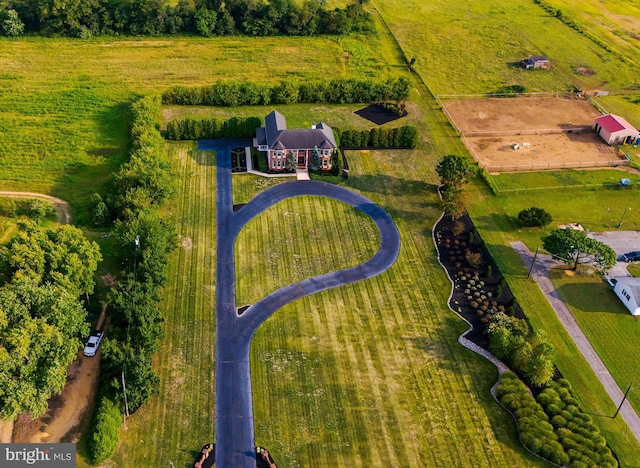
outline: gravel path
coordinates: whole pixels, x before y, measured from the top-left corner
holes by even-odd
[[[400,237],[396,226],[386,212],[366,198],[338,186],[315,181],[296,181],[280,184],[260,194],[234,213],[233,208],[230,151],[236,147],[248,145],[245,141],[217,140],[204,142],[200,145],[201,149],[214,150],[217,154],[216,190],[217,194],[216,331],[216,466],[220,468],[252,468],[256,466],[249,352],[253,334],[262,323],[277,310],[288,303],[310,294],[373,277],[389,268],[396,261],[400,248]],[[370,260],[357,266],[310,278],[283,287],[254,304],[241,315],[236,312],[235,257],[234,251],[236,239],[243,227],[254,217],[271,206],[288,198],[302,195],[316,195],[329,197],[346,203],[360,210],[372,218],[380,231],[380,249]]]
[[[559,295],[548,276],[548,271],[552,267],[560,264],[553,260],[550,255],[538,254],[536,262],[532,271],[532,276],[556,312],[557,316],[600,381],[616,407],[620,404],[624,396],[623,392],[617,384],[577,323],[566,304],[561,300]],[[640,418],[627,399],[622,407],[620,413],[640,444]],[[520,256],[526,266],[530,266],[534,255],[523,242],[511,242],[512,246]]]

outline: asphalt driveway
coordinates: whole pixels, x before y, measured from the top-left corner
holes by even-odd
[[[604,243],[612,248],[616,253],[618,257],[623,254],[633,251],[640,251],[640,232],[634,231],[610,231],[606,232],[591,232],[590,236]],[[608,276],[612,278],[624,276],[631,276],[628,272],[627,267],[628,263],[620,261],[608,272]]]
[[[216,468],[256,468],[250,363],[250,346],[253,335],[260,325],[277,310],[288,303],[310,294],[369,278],[381,273],[394,264],[400,252],[400,237],[397,227],[387,213],[368,199],[356,193],[334,185],[315,181],[296,181],[280,184],[260,194],[237,211],[233,211],[231,164],[230,150],[240,145],[238,141],[215,140],[199,143],[199,148],[217,151],[216,198],[217,245],[216,257]],[[378,252],[368,261],[354,267],[314,277],[280,288],[247,309],[241,316],[236,312],[235,257],[234,251],[237,236],[245,225],[253,218],[269,207],[288,198],[303,195],[316,195],[329,197],[348,204],[358,209],[373,219],[380,233],[380,244]]]

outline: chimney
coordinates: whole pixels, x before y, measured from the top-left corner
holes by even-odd
[[[314,121],[311,125],[311,129],[316,129],[316,124]]]

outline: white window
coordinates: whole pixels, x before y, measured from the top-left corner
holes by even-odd
[[[281,162],[279,159],[277,162],[277,168],[279,169],[281,166]]]
[[[329,156],[329,150],[324,150],[324,156]]]
[[[279,157],[279,159],[282,155],[282,151],[277,151],[277,157]]]

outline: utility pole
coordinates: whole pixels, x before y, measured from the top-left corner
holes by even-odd
[[[536,261],[539,250],[540,244],[538,244],[538,245],[535,252],[533,260],[528,273],[527,279],[529,279],[531,275],[532,270]]]

